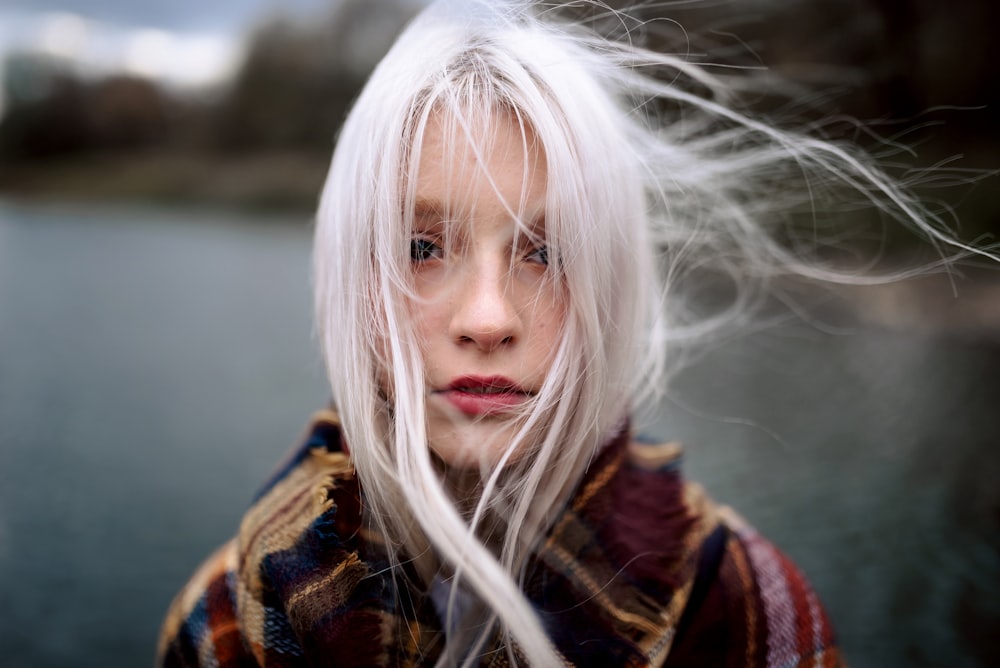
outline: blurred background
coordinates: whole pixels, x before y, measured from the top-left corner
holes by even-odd
[[[4,0],[0,13],[0,663],[14,667],[149,665],[159,624],[169,600],[204,556],[234,532],[253,491],[328,397],[310,330],[309,257],[310,218],[340,122],[366,76],[421,0],[229,0],[132,3],[121,0]],[[996,271],[970,266],[956,276],[930,276],[889,286],[801,295],[800,313],[714,345],[677,377],[650,429],[688,444],[688,470],[720,499],[737,507],[801,564],[830,610],[854,666],[1000,666],[1000,623],[1000,411],[1000,293]],[[997,82],[999,5],[988,0],[738,0],[662,3],[639,13],[673,18],[700,38],[691,49],[712,48],[712,61],[759,65],[812,91],[794,109],[774,110],[764,95],[753,104],[801,123],[855,117],[913,149],[891,159],[919,168],[946,165],[968,183],[941,188],[926,178],[920,195],[954,213],[962,239],[981,239],[999,229]],[[878,227],[885,259],[926,257],[917,239]],[[885,149],[852,123],[823,122],[826,134]],[[663,22],[665,41],[680,33]]]

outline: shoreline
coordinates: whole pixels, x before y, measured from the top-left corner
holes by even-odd
[[[113,211],[134,210],[138,212],[190,213],[198,217],[209,211],[221,221],[270,225],[311,225],[327,166],[325,158],[299,152],[275,152],[242,156],[205,155],[203,160],[194,160],[188,155],[157,153],[124,157],[106,156],[14,167],[0,165],[0,203],[12,207],[65,209],[69,214],[82,208]],[[803,306],[806,320],[815,314],[821,325],[829,316],[836,322],[847,322],[846,327],[861,326],[972,340],[1000,341],[1000,269],[958,263],[952,268],[937,266],[921,275],[880,284],[858,285],[819,284],[797,279],[776,282],[777,291],[792,295],[796,309]],[[866,274],[891,273],[894,257],[886,256]],[[914,261],[911,247],[907,252],[910,266],[932,265],[926,258]]]
[[[109,204],[225,207],[238,210],[297,214],[314,212],[330,157],[299,151],[279,151],[223,154],[209,153],[195,154],[165,150],[123,155],[105,154],[0,166],[0,197],[22,202],[81,201],[100,205]]]

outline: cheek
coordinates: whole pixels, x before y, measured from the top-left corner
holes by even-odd
[[[425,363],[427,359],[425,340],[431,327],[431,318],[432,314],[418,303],[404,298],[403,307],[396,312],[396,317],[403,329],[401,336],[407,340],[412,339],[416,344]],[[384,397],[392,400],[396,397],[395,386],[394,356],[392,344],[392,337],[384,330],[373,342],[377,356],[375,372],[378,385]]]
[[[567,309],[566,298],[561,292],[545,290],[538,292],[539,296],[532,308],[531,333],[531,340],[529,344],[535,359],[543,358],[547,364],[555,354],[563,335]]]
[[[408,306],[408,311],[418,346],[427,372],[431,372],[446,360],[442,359],[444,345],[447,341],[449,314],[448,302],[440,296],[434,297],[424,297],[420,294],[420,299],[411,301]]]

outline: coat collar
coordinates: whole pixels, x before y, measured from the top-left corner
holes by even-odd
[[[328,411],[316,415],[303,445],[263,489],[241,526],[236,591],[241,626],[260,661],[278,661],[304,652],[309,656],[337,656],[338,665],[433,665],[445,640],[430,598],[389,573],[381,538],[365,526],[362,517],[363,496],[341,439],[338,416]],[[627,429],[604,448],[530,560],[525,589],[555,645],[569,663],[576,665],[659,665],[667,655],[693,583],[699,546],[718,523],[715,510],[697,487],[683,483],[679,470],[679,447],[669,444],[653,446],[634,443]]]

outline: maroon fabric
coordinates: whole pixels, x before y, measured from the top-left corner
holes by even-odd
[[[828,619],[805,579],[792,563],[730,510],[716,506],[696,487],[682,480],[676,449],[639,446],[624,434],[601,453],[530,562],[524,588],[552,642],[568,664],[580,666],[843,666]],[[440,654],[445,635],[429,597],[407,577],[392,579],[379,537],[364,530],[361,515],[363,496],[341,444],[335,416],[327,414],[316,422],[304,445],[260,495],[244,521],[239,537],[210,559],[175,600],[161,633],[159,664],[166,666],[433,666]],[[507,653],[501,642],[483,657],[483,665],[505,665]]]

